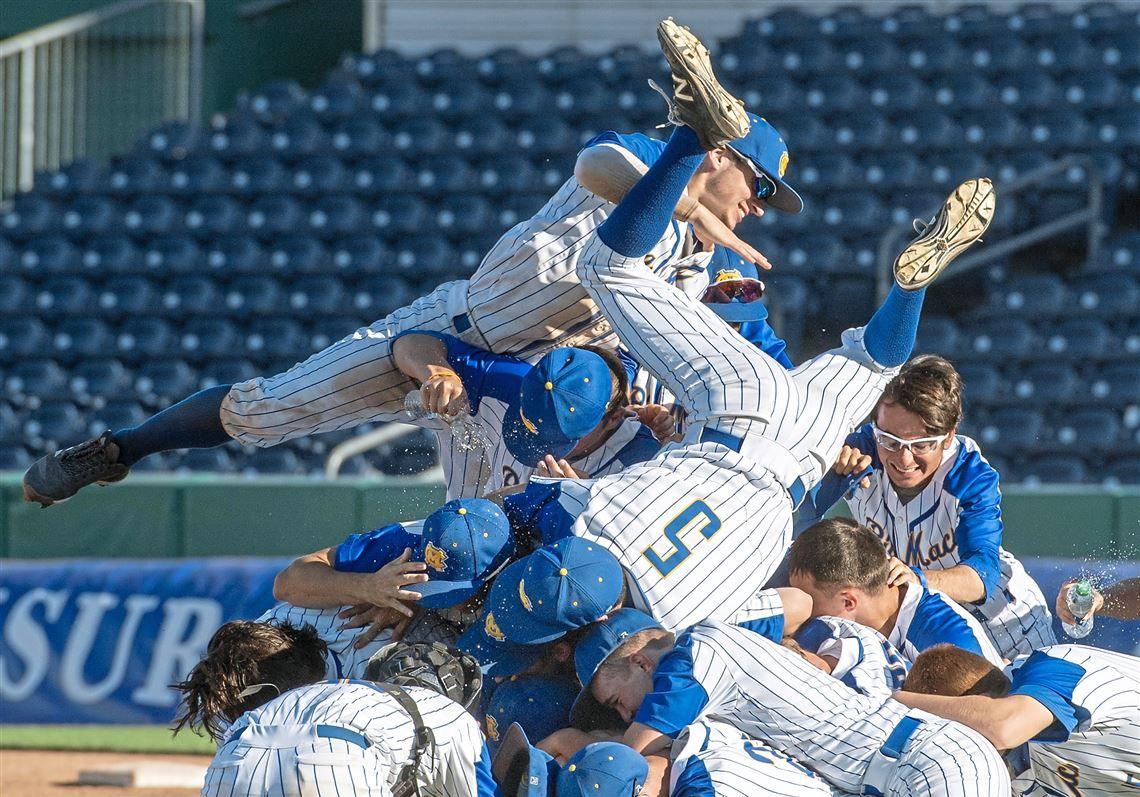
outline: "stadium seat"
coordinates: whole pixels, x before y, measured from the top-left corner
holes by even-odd
[[[520,120],[517,124],[514,144],[519,150],[538,155],[547,155],[576,152],[582,143],[570,127],[557,117],[543,116],[532,116]]]
[[[945,357],[953,357],[959,344],[960,333],[957,325],[951,318],[939,316],[927,316],[923,317],[919,326],[916,343],[914,349],[915,353],[932,353],[941,355]]]
[[[42,284],[36,292],[33,306],[35,311],[54,321],[61,320],[69,315],[80,314],[90,309],[93,297],[90,287],[84,279],[75,277],[56,277]]]
[[[994,82],[999,100],[1002,104],[1015,110],[1024,109],[1048,109],[1056,106],[1060,97],[1058,87],[1048,75],[1035,70],[995,77]]]
[[[1101,146],[1113,148],[1123,148],[1140,146],[1140,119],[1134,108],[1116,108],[1096,113],[1093,119],[1093,123],[1096,129],[1097,140]]]
[[[114,196],[131,197],[141,194],[161,192],[168,181],[166,172],[157,158],[143,154],[136,154],[114,159],[101,185],[106,192]]]
[[[962,362],[956,366],[962,378],[965,388],[965,394],[970,404],[985,405],[992,405],[1001,402],[1006,395],[1005,382],[999,370],[993,365],[983,362],[972,363],[968,362]],[[945,352],[935,351],[945,356]]]
[[[277,474],[302,475],[307,472],[295,453],[287,448],[277,447],[255,451],[245,459],[241,467],[241,472],[248,476],[254,476],[266,474]]]
[[[219,236],[244,232],[245,222],[244,206],[230,197],[214,195],[204,195],[193,200],[185,212],[183,226],[190,234],[200,239],[211,240]]]
[[[888,215],[881,202],[875,197],[864,192],[851,191],[843,192],[837,191],[828,195],[820,210],[823,224],[841,234],[864,232],[880,234],[888,222]]]
[[[143,264],[148,273],[167,276],[173,273],[197,273],[202,263],[202,254],[196,242],[188,236],[178,235],[156,237],[149,243],[143,255]]]
[[[238,161],[230,168],[228,185],[231,191],[240,196],[254,196],[284,190],[288,184],[289,172],[278,160],[267,155],[255,155]]]
[[[1100,56],[1100,61],[1103,66],[1118,74],[1133,72],[1140,68],[1140,48],[1137,43],[1140,38],[1135,31],[1135,22],[1130,25],[1126,24],[1117,32],[1098,37],[1097,46]]]
[[[184,325],[179,341],[180,350],[183,356],[192,362],[197,362],[231,355],[236,351],[242,351],[243,341],[238,329],[230,322],[223,318],[194,318]]]
[[[1063,360],[1074,362],[1111,358],[1114,354],[1109,349],[1111,338],[1109,331],[1102,322],[1091,318],[1073,318],[1065,321],[1055,327],[1051,327],[1048,331],[1045,348],[1050,355]]]
[[[1021,481],[1027,485],[1058,484],[1066,484],[1081,483],[1087,481],[1089,477],[1088,468],[1082,460],[1076,456],[1058,454],[1050,456],[1035,457],[1029,460],[1027,465],[1023,466],[1020,470]]]
[[[835,74],[822,76],[810,80],[805,87],[805,100],[807,107],[815,109],[820,113],[843,112],[864,109],[870,102],[869,95],[858,81],[846,75]]]
[[[1114,445],[1120,436],[1120,423],[1116,412],[1108,409],[1084,409],[1067,413],[1057,421],[1054,444],[1076,450],[1109,451]]]
[[[806,102],[805,92],[796,84],[789,81],[770,81],[746,86],[740,93],[748,108],[764,108],[766,113],[771,113],[774,123],[780,131],[785,132],[780,122],[786,115],[803,113]],[[644,95],[646,107],[655,110],[660,107],[660,97],[654,93],[652,98]]]
[[[1052,110],[1026,115],[1025,120],[1030,139],[1035,145],[1047,150],[1068,149],[1084,146],[1093,136],[1093,129],[1079,112],[1063,108],[1056,108]]]
[[[371,320],[382,319],[392,312],[411,303],[415,298],[415,292],[409,285],[410,278],[395,278],[387,277],[368,277],[355,286],[352,292],[351,307],[360,317]],[[351,330],[347,330],[340,335],[348,334]]]
[[[529,159],[519,155],[508,154],[501,157],[496,157],[480,169],[478,177],[478,187],[482,192],[493,195],[527,192],[535,188],[540,178]]]
[[[1140,275],[1140,233],[1134,232],[1124,234],[1112,240],[1105,242],[1100,253],[1100,257],[1094,266],[1097,270],[1120,271]]]
[[[997,90],[979,73],[967,70],[961,70],[940,76],[932,82],[934,103],[941,107],[956,110],[977,110],[991,107],[998,101]]]
[[[19,266],[30,279],[42,279],[51,274],[64,274],[80,270],[81,257],[73,244],[64,237],[57,235],[43,235],[32,239],[25,244],[19,256]]]
[[[142,270],[143,261],[140,252],[130,239],[121,235],[94,236],[89,240],[81,254],[80,261],[83,271],[90,274],[101,274],[130,273]]]
[[[493,117],[482,116],[470,118],[459,123],[454,127],[454,146],[460,153],[475,153],[497,157],[510,147],[511,133],[507,126]]]
[[[255,119],[243,114],[235,114],[221,120],[208,135],[208,149],[218,157],[227,162],[255,154],[265,149],[267,143],[265,132]]]
[[[475,72],[478,76],[479,80],[488,85],[498,85],[510,80],[529,64],[529,58],[515,48],[499,48],[479,58],[475,65]],[[603,69],[608,74],[612,71]],[[635,47],[635,52],[639,52]]]
[[[269,136],[270,148],[276,156],[288,162],[296,161],[304,157],[321,153],[330,150],[330,143],[327,134],[316,116],[308,113],[297,113],[287,117],[273,129]]]
[[[391,145],[391,136],[372,114],[356,114],[340,121],[333,130],[330,140],[332,151],[342,158],[359,158],[387,150]]]
[[[119,225],[120,208],[114,201],[100,196],[80,196],[62,209],[62,227],[72,239],[82,239],[92,235],[105,234]]]
[[[302,159],[293,166],[289,190],[304,196],[318,196],[345,189],[349,181],[349,174],[338,157],[330,155],[314,155]]]
[[[921,160],[911,153],[902,151],[887,151],[866,156],[860,161],[864,168],[862,186],[870,185],[881,191],[887,189],[889,196],[894,196],[897,189],[908,193],[917,187],[928,185],[930,180],[929,172]],[[925,214],[928,207],[919,206]],[[850,185],[845,179],[843,185]]]
[[[439,120],[430,116],[417,116],[402,121],[392,130],[392,146],[395,151],[412,158],[419,156],[447,151],[450,147],[451,136],[447,127]]]
[[[794,167],[794,178],[796,186],[803,186],[805,190],[814,192],[819,187],[826,187],[827,190],[838,189],[863,188],[870,180],[869,169],[865,170],[852,156],[842,153],[819,152],[811,154],[802,161],[797,161]],[[885,172],[878,175],[879,180],[887,177]]]
[[[880,27],[876,18],[866,13],[862,8],[855,6],[843,6],[835,9],[817,19],[817,30],[826,37],[841,40],[861,39],[878,31]]]
[[[58,228],[59,214],[57,207],[46,199],[30,194],[19,194],[13,199],[10,208],[0,216],[0,225],[5,236],[14,241],[23,241],[30,237],[52,231]]]
[[[0,235],[0,272],[8,273],[16,268],[18,259],[16,251],[9,240]]]
[[[306,277],[296,281],[290,288],[288,306],[297,317],[308,318],[317,315],[329,315],[342,312],[348,303],[343,286],[340,281],[326,275]]]
[[[988,450],[1003,454],[1018,453],[1028,453],[1039,449],[1046,441],[1043,436],[1046,430],[1043,418],[1040,413],[1034,410],[1018,408],[1007,408],[994,411],[988,418],[986,425],[981,429],[979,442]]]
[[[217,312],[221,302],[221,296],[214,281],[205,277],[181,276],[168,283],[162,292],[160,303],[161,313],[176,318],[182,318],[188,315],[211,315]]]
[[[962,115],[961,122],[964,133],[964,139],[969,145],[989,149],[1011,149],[1020,145],[1025,139],[1026,131],[1014,115],[1007,111],[995,110],[971,112]]]
[[[132,375],[118,359],[88,359],[74,365],[69,372],[68,385],[72,399],[80,404],[89,405],[98,401],[131,397],[134,389]],[[104,349],[104,354],[111,349],[110,345]]]
[[[244,343],[245,351],[253,360],[259,360],[288,358],[295,362],[299,362],[310,354],[307,338],[297,321],[287,318],[258,318],[247,326]]]
[[[416,184],[416,174],[405,160],[395,155],[384,155],[366,159],[357,163],[352,170],[352,185],[356,193],[373,196],[377,195],[384,196],[394,193],[413,190]]]
[[[257,273],[266,265],[266,254],[255,239],[247,236],[223,236],[212,243],[203,254],[206,267],[213,273],[223,276],[245,273]]]
[[[0,445],[8,446],[18,444],[23,441],[22,428],[22,422],[17,411],[6,402],[0,402]],[[4,470],[1,465],[0,470]]]
[[[1060,84],[1060,91],[1065,103],[1072,107],[1083,109],[1102,109],[1114,107],[1124,99],[1126,91],[1119,80],[1111,74],[1100,70],[1093,70],[1063,77]]]
[[[316,118],[326,125],[350,119],[367,107],[367,94],[355,80],[334,75],[312,92],[309,98],[309,108]]]
[[[485,200],[477,195],[467,194],[456,194],[445,197],[438,205],[436,216],[436,224],[440,230],[453,237],[461,239],[472,234],[477,234],[496,225],[495,213],[491,205]]]
[[[970,327],[973,339],[969,347],[975,357],[1006,359],[1022,359],[1031,352],[1036,342],[1036,337],[1027,323],[1017,319],[992,319],[980,321]]]
[[[390,252],[381,239],[368,235],[356,235],[339,240],[331,254],[331,261],[338,273],[351,276],[386,273],[391,260]]]
[[[1140,485],[1140,457],[1124,457],[1113,461],[1102,471],[1105,483],[1114,484]]]
[[[249,113],[260,122],[267,125],[273,124],[289,116],[305,106],[308,98],[305,92],[296,82],[289,80],[273,80],[261,86],[253,92],[239,97],[237,101],[238,109]]]
[[[890,113],[920,109],[926,109],[932,104],[930,90],[922,81],[902,71],[894,72],[877,76],[868,84],[870,105],[881,112]]]
[[[328,262],[328,254],[318,239],[308,235],[290,235],[278,240],[268,254],[268,264],[275,272],[285,275],[303,273],[321,273]]]
[[[365,207],[353,197],[344,195],[326,195],[317,200],[308,214],[308,228],[313,234],[325,239],[333,239],[356,231],[364,227],[368,222],[368,215]]]
[[[0,316],[0,362],[21,362],[28,357],[43,357],[45,352],[50,349],[50,334],[46,326],[39,319],[22,317],[12,318]]]
[[[845,151],[881,149],[892,145],[895,140],[894,130],[886,119],[876,114],[864,110],[860,112],[832,117],[830,126],[832,133],[832,144]]]
[[[57,171],[40,171],[35,174],[33,192],[48,197],[63,198],[81,194],[95,193],[101,187],[103,178],[103,169],[91,160],[81,159],[67,164]]]
[[[414,66],[417,80],[424,86],[435,86],[452,83],[468,78],[474,70],[472,62],[467,58],[454,49],[444,48],[433,52],[416,60]]]
[[[405,56],[390,50],[379,50],[368,55],[350,54],[343,59],[343,67],[362,82],[369,86],[395,84],[407,84],[415,79],[414,65]]]
[[[221,447],[206,449],[192,449],[187,451],[179,457],[175,465],[175,471],[180,472],[203,472],[232,473],[236,472],[237,468],[229,451]]]
[[[460,157],[452,155],[438,155],[421,159],[419,171],[417,175],[417,186],[421,192],[430,196],[441,196],[463,191],[476,182],[477,176],[467,161]]]
[[[295,199],[288,196],[270,194],[261,196],[250,206],[246,218],[246,224],[251,232],[262,240],[271,241],[277,236],[295,232],[304,227],[305,215],[302,205]]]
[[[1073,368],[1063,363],[1036,363],[1021,371],[1013,381],[1013,397],[1019,402],[1044,406],[1053,406],[1070,403],[1077,394],[1080,381]]]
[[[551,92],[537,81],[519,77],[500,86],[491,98],[490,108],[504,119],[529,116],[541,113],[552,106],[553,101]]]
[[[145,404],[151,406],[165,406],[175,402],[196,391],[198,384],[197,376],[188,364],[180,360],[148,362],[137,371],[134,384],[138,399]]]
[[[387,121],[414,116],[430,105],[430,95],[422,89],[412,83],[402,83],[396,82],[385,85],[373,93],[369,101],[369,106],[372,111],[378,114]]]
[[[316,352],[322,350],[351,334],[361,327],[363,323],[357,319],[340,316],[332,317],[318,318],[308,326],[309,351]],[[359,293],[351,297],[345,297],[345,301],[339,309],[343,311],[351,307]],[[367,305],[371,307],[372,297],[365,292],[368,297]]]
[[[45,401],[42,405],[29,414],[24,425],[25,436],[34,449],[46,452],[55,449],[74,445],[87,437],[87,429],[82,416],[76,407],[70,401]]]
[[[863,79],[870,75],[882,75],[898,68],[905,60],[897,45],[890,37],[872,35],[852,39],[836,46],[840,63],[847,72]]]
[[[204,363],[198,368],[198,384],[197,389],[203,389],[220,384],[233,384],[246,381],[259,375],[258,369],[247,359],[215,359]]]
[[[137,426],[144,422],[150,414],[134,397],[108,401],[101,407],[96,408],[87,418],[86,429],[86,435],[92,437],[109,430],[113,432]]]
[[[43,358],[14,363],[8,370],[3,382],[6,399],[22,406],[37,406],[41,401],[66,394],[67,386],[66,372],[53,360]]]
[[[21,445],[0,445],[0,471],[7,471],[20,472],[25,470],[33,464],[34,460],[31,454]]]
[[[370,222],[372,229],[391,238],[397,238],[403,235],[416,232],[432,226],[432,214],[424,201],[416,197],[390,196],[392,197],[381,197],[372,207]]]
[[[917,36],[908,40],[904,49],[905,65],[918,74],[928,75],[948,73],[959,69],[971,57],[953,41],[940,34],[930,36]]]
[[[0,317],[6,317],[21,314],[31,307],[32,300],[32,290],[24,280],[14,274],[0,273]]]
[[[245,316],[250,314],[269,315],[279,311],[288,304],[276,280],[263,276],[248,275],[239,277],[230,284],[225,293],[224,303],[227,311],[231,316]]]
[[[1098,276],[1081,280],[1077,286],[1077,306],[1082,314],[1091,314],[1108,320],[1140,317],[1140,281],[1128,274],[1103,274]]]
[[[150,317],[129,317],[119,326],[115,341],[115,353],[118,358],[132,364],[144,360],[165,357],[171,352],[177,350],[178,344],[177,336],[171,325],[162,319]]]
[[[442,119],[451,123],[463,118],[481,113],[490,103],[492,95],[480,85],[465,77],[459,80],[440,84],[432,95],[430,107]]]
[[[144,277],[134,276],[116,276],[104,283],[96,301],[83,305],[88,309],[93,306],[100,315],[116,318],[144,315],[152,311],[157,304],[158,296],[153,284]]]
[[[173,195],[191,197],[226,190],[230,177],[226,169],[217,159],[205,154],[197,154],[180,161],[172,167],[166,179],[164,187],[167,192]]]
[[[114,337],[109,327],[101,320],[89,318],[64,318],[57,323],[52,339],[52,355],[58,362],[72,363],[90,358],[102,356],[113,347]]]
[[[142,196],[127,204],[123,214],[123,225],[129,233],[137,238],[144,239],[174,231],[181,219],[180,207],[168,198],[160,196]]]
[[[203,130],[185,122],[171,121],[164,123],[149,133],[141,143],[140,148],[153,154],[167,162],[174,162],[182,159],[201,145],[203,138]]]
[[[1001,313],[1035,319],[1042,319],[1061,314],[1066,310],[1068,292],[1063,282],[1057,277],[1051,274],[1034,274],[1014,279],[1000,289],[990,293],[990,304],[995,315]]]
[[[1087,401],[1111,407],[1122,407],[1132,404],[1140,403],[1140,364],[1132,363],[1122,363],[1108,366],[1092,375],[1087,384]]]
[[[1097,67],[1099,59],[1097,51],[1087,43],[1084,38],[1072,35],[1070,31],[1065,31],[1034,38],[1031,43],[1032,60],[1037,68],[1059,75],[1064,75]]]
[[[967,63],[986,74],[1011,73],[1027,67],[1033,60],[1031,51],[1024,43],[1015,37],[1004,35],[982,36],[964,41],[963,45],[966,52]]]

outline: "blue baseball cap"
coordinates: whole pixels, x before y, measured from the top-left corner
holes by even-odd
[[[502,677],[517,675],[524,672],[539,662],[545,651],[544,646],[518,644],[506,641],[498,627],[493,614],[488,611],[483,614],[479,621],[471,625],[458,639],[456,645],[460,650],[471,655],[479,662],[481,670],[485,676]]]
[[[773,126],[765,119],[752,113],[747,113],[751,126],[749,133],[743,138],[732,141],[728,146],[750,163],[754,172],[761,173],[770,178],[777,187],[775,194],[765,200],[766,204],[780,211],[792,214],[800,213],[804,206],[802,198],[783,180],[789,161],[789,155],[787,146],[783,139]]]
[[[567,765],[556,774],[556,793],[558,797],[627,797],[638,794],[647,779],[649,767],[645,758],[627,745],[615,742],[596,742],[586,746],[568,760]]]
[[[487,706],[484,723],[488,744],[492,754],[496,753],[503,732],[513,724],[517,722],[531,739],[543,740],[553,733],[569,726],[570,708],[578,693],[578,685],[572,676],[531,675],[515,677],[497,686]]]
[[[524,730],[517,722],[507,728],[497,752],[492,759],[492,778],[501,790],[504,797],[554,797],[553,787],[560,769],[556,760],[548,754],[532,745]]]
[[[579,639],[574,652],[574,666],[582,688],[571,709],[571,719],[577,718],[595,702],[590,691],[591,682],[602,663],[630,637],[647,628],[663,628],[653,617],[637,609],[623,608],[612,614],[604,621],[595,624]]]
[[[510,403],[503,421],[503,440],[510,453],[522,464],[532,468],[548,453],[560,458],[570,453],[579,440],[597,427],[603,418],[613,390],[613,380],[610,369],[602,357],[591,351],[566,347],[550,351],[523,377],[518,398]]]
[[[618,560],[608,551],[593,541],[575,537],[567,537],[541,548],[508,566],[496,579],[485,603],[506,641],[530,645],[552,641],[573,630],[595,622],[610,611],[620,600],[624,581],[624,572]]]
[[[468,600],[505,565],[515,551],[515,540],[508,519],[498,506],[488,500],[468,498],[450,501],[435,511],[424,521],[422,533],[413,553],[414,560],[426,563],[429,581],[406,587],[421,594],[421,605],[430,609],[446,608]]]
[[[764,292],[764,283],[760,280],[757,267],[725,247],[718,246],[714,250],[708,266],[709,284],[701,301],[726,322],[739,323],[763,320],[769,315],[766,307],[760,300]]]

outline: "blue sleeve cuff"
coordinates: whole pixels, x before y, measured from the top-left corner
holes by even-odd
[[[691,640],[686,634],[678,642],[676,647],[662,658],[653,677],[653,689],[642,702],[633,720],[674,738],[686,727],[697,719],[708,704],[709,697],[703,686],[694,679]]]
[[[333,565],[335,570],[345,572],[369,573],[378,571],[383,566],[398,558],[406,548],[415,548],[419,540],[418,536],[410,533],[400,524],[392,524],[366,533],[350,535],[336,548]]]
[[[1009,695],[1021,694],[1030,697],[1042,704],[1055,717],[1055,723],[1032,740],[1051,743],[1063,741],[1085,721],[1089,720],[1090,712],[1073,702],[1073,693],[1086,672],[1084,668],[1067,660],[1055,658],[1042,651],[1035,651],[1014,673]]]
[[[773,642],[779,644],[783,637],[785,621],[783,614],[775,616],[750,620],[738,623],[739,626],[759,634]]]

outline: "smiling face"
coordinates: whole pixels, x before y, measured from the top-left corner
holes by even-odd
[[[726,148],[710,151],[700,170],[690,183],[689,194],[712,213],[729,228],[733,229],[745,218],[750,215],[763,216],[767,205],[756,197],[755,189],[756,177],[750,167],[742,158]]]
[[[910,447],[903,447],[896,451],[888,451],[881,445],[877,445],[877,453],[887,475],[893,485],[907,489],[912,489],[925,485],[941,465],[945,451],[952,444],[953,430],[939,443],[933,444],[929,452],[916,452]],[[876,414],[876,426],[882,431],[903,440],[931,437],[931,433],[919,415],[895,403],[881,402]]]

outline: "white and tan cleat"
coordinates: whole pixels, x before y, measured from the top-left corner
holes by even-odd
[[[997,194],[990,178],[979,178],[965,181],[952,192],[935,218],[928,223],[916,222],[915,227],[919,233],[894,261],[894,275],[896,283],[905,290],[918,290],[927,286],[944,270],[949,263],[971,246],[979,241],[993,218]]]
[[[657,37],[672,72],[673,94],[670,110],[670,122],[687,126],[693,129],[705,150],[712,150],[747,135],[751,125],[742,102],[721,86],[714,73],[708,49],[688,29],[678,25],[671,17],[662,21],[657,27]]]

